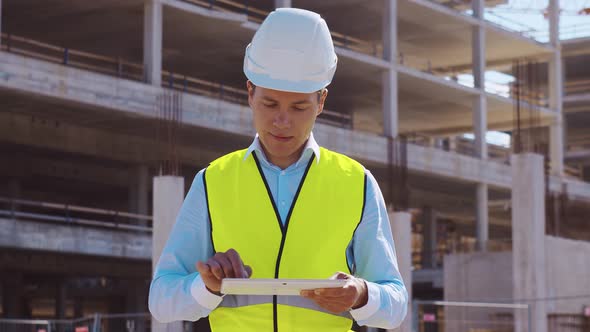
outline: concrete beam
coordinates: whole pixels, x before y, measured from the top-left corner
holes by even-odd
[[[155,86],[161,86],[162,59],[162,42],[163,26],[162,22],[163,8],[160,0],[145,0],[144,7],[144,32],[143,39],[144,73],[146,82],[147,82]]]
[[[68,276],[94,276],[98,275],[107,277],[120,278],[124,278],[129,277],[150,279],[151,264],[149,260],[151,257],[144,259],[123,259],[119,257],[112,257],[99,255],[71,254],[56,251],[26,250],[14,249],[3,247],[0,253],[0,270],[5,271],[18,271],[30,274],[54,274]],[[84,293],[85,298],[90,294]],[[143,254],[149,255],[149,251]],[[26,260],[27,264],[23,264]]]
[[[34,95],[49,97],[78,106],[83,109],[89,107],[131,116],[138,116],[155,119],[157,114],[157,98],[165,93],[165,89],[76,69],[1,52],[0,53],[0,87]],[[469,182],[482,182],[505,188],[510,188],[510,166],[485,162],[469,157],[441,151],[433,148],[408,145],[408,163],[411,170],[433,174]],[[182,120],[183,124],[201,128],[207,128],[234,135],[254,136],[251,110],[247,107],[205,97],[181,93]],[[135,137],[121,136],[116,138],[108,137],[118,135],[106,132],[103,140],[92,138],[92,142],[95,146],[90,145],[90,136],[97,135],[97,130],[78,127],[76,135],[69,135],[67,140],[61,137],[50,137],[46,140],[54,140],[54,148],[59,150],[75,148],[83,153],[80,141],[88,141],[84,145],[94,151],[100,150],[102,155],[108,155],[110,150],[117,160],[132,160],[138,163],[154,160],[154,149],[143,149],[139,152],[134,149],[142,144],[151,148],[154,141]],[[349,130],[317,123],[314,131],[319,142],[326,147],[366,162],[387,164],[387,157],[382,151],[386,151],[387,141],[384,137],[368,133]],[[184,160],[210,161],[219,156],[205,157],[202,149],[191,149],[183,146],[179,152]],[[16,135],[32,145],[47,145],[35,138],[35,134],[27,131],[25,136],[17,130]],[[14,135],[6,135],[4,130],[0,130],[0,137],[10,142],[15,141]],[[115,150],[107,142],[126,141],[128,145],[117,145]],[[0,121],[0,126],[7,125],[5,121]],[[38,133],[44,137],[49,135]]]
[[[513,155],[511,160],[513,177],[512,198],[512,236],[513,258],[513,297],[518,302],[530,303],[532,307],[531,319],[533,325],[527,327],[528,318],[526,312],[520,312],[515,314],[516,327],[515,331],[522,332],[530,331],[547,332],[547,321],[546,302],[535,300],[546,298],[546,287],[545,230],[545,182],[543,156],[528,153],[519,155]]]
[[[129,182],[130,175],[129,171],[110,167],[106,167],[86,161],[64,161],[53,158],[45,158],[32,155],[27,156],[16,154],[0,164],[0,174],[20,178],[38,175],[73,180],[82,180],[111,185],[123,185]]]
[[[70,224],[60,223],[29,221],[21,218],[17,220],[0,218],[0,246],[4,247],[29,250],[40,250],[64,253],[94,255],[123,258],[144,259],[151,258],[151,237],[149,233],[135,232],[112,229],[84,227],[75,227]]]
[[[0,141],[5,142],[48,149],[87,156],[91,156],[138,164],[143,163],[150,164],[155,166],[164,154],[168,145],[164,143],[158,143],[153,139],[144,138],[139,136],[122,134],[64,123],[60,123],[59,128],[40,121],[31,121],[31,117],[13,113],[0,113]],[[204,165],[222,155],[222,151],[215,151],[197,146],[178,146],[179,159],[184,163],[195,165]],[[95,172],[99,177],[106,176],[106,169],[101,170],[99,166],[88,167],[88,172]],[[49,173],[36,164],[31,170],[37,170],[42,173]],[[53,161],[52,165],[67,167],[63,162]],[[120,175],[109,173],[118,179]],[[129,183],[127,178],[123,183]],[[67,169],[71,169],[70,165]]]

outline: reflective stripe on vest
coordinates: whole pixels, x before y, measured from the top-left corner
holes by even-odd
[[[204,180],[211,224],[211,237],[215,252],[224,252],[231,248],[238,252],[245,264],[250,265],[253,271],[252,278],[283,278],[326,279],[338,271],[351,272],[346,257],[346,250],[361,219],[364,207],[366,180],[363,167],[357,162],[343,155],[321,148],[321,158],[318,164],[313,156],[308,164],[284,224],[281,220],[259,162],[253,152],[244,160],[246,149],[222,157],[210,164],[205,171]],[[300,297],[226,296],[221,305],[209,315],[212,332],[239,331],[325,331],[344,332],[350,329],[352,322],[350,314],[336,315],[319,308],[313,301]]]

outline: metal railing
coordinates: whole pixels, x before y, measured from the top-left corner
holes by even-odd
[[[95,314],[95,321],[96,330],[87,332],[118,332],[122,331],[129,332],[142,332],[151,331],[151,315],[148,313],[140,313],[134,314],[125,313],[121,314]]]
[[[145,82],[144,69],[143,65],[123,60],[119,58],[113,58],[61,47],[26,38],[21,37],[10,34],[2,33],[0,36],[2,40],[0,50],[35,58],[42,60],[122,78],[137,81]],[[162,70],[162,86],[168,88],[194,94],[201,95],[247,106],[248,102],[248,95],[246,90],[192,77],[179,73]],[[328,110],[324,110],[318,118],[319,122],[344,128],[352,128],[352,115]]]
[[[441,332],[445,331],[460,332],[510,332],[518,330],[524,332],[532,332],[531,328],[532,324],[531,317],[531,306],[527,304],[499,303],[469,302],[434,301],[412,300],[412,319],[413,331],[420,332]]]
[[[418,133],[413,133],[408,136],[408,143],[409,143],[421,146],[430,147],[450,152],[454,152],[463,155],[472,156],[476,156],[475,141],[461,136],[445,137],[436,137]],[[506,164],[510,162],[511,149],[497,145],[488,143],[487,145],[488,149],[488,160],[490,160]]]
[[[590,93],[590,80],[588,79],[580,79],[576,80],[569,80],[565,82],[564,93],[566,95],[570,95],[583,94]]]
[[[585,332],[590,331],[590,316],[585,316],[581,314],[548,314],[548,332]]]
[[[123,78],[140,81],[144,81],[143,69],[143,65],[134,63],[118,58],[114,58],[54,45],[8,33],[0,33],[1,42],[0,49],[9,52],[69,66]]]
[[[444,256],[449,254],[474,253],[479,251],[476,244],[476,238],[463,236],[456,238],[452,238],[447,236],[443,243],[438,243],[436,250],[426,250],[422,249],[423,243],[417,243],[413,244],[412,255],[412,266],[417,270],[428,268],[439,268],[443,267]],[[486,252],[506,252],[512,250],[512,239],[488,239],[485,244],[485,248]]]
[[[223,12],[242,14],[246,15],[248,20],[257,23],[261,23],[270,12],[248,5],[253,2],[251,1],[214,0],[182,0],[182,1],[208,9]],[[335,46],[374,56],[379,57],[383,54],[383,48],[382,43],[371,42],[336,32],[332,31],[331,34]]]
[[[468,12],[472,7],[472,0],[430,0],[430,1],[444,6],[452,9],[460,13],[465,15],[469,15]],[[485,2],[489,2],[489,0],[488,1]],[[496,0],[491,0],[494,1]]]
[[[147,313],[102,314],[96,312],[94,315],[76,319],[8,319],[0,318],[0,332],[146,332],[151,331],[151,315]]]
[[[47,320],[39,319],[0,319],[0,332],[99,332],[100,330],[95,322],[95,316],[90,316],[77,319],[51,319]]]
[[[12,219],[17,219],[38,220],[48,222],[54,222],[86,226],[110,228],[121,230],[151,232],[151,228],[152,216],[126,212],[96,208],[65,204],[0,197],[0,216]]]

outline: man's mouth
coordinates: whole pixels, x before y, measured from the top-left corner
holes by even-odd
[[[294,136],[289,136],[277,135],[270,133],[269,133],[273,138],[277,140],[277,141],[284,142],[290,141],[293,137]]]

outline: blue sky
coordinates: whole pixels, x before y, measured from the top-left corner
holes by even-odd
[[[486,10],[486,19],[494,22],[510,29],[522,32],[542,42],[548,41],[548,20],[544,18],[543,13],[548,6],[549,0],[508,0],[507,4],[497,6]],[[570,39],[590,36],[590,15],[581,15],[577,13],[583,8],[590,8],[590,0],[560,0],[561,13],[560,32],[561,39]]]

